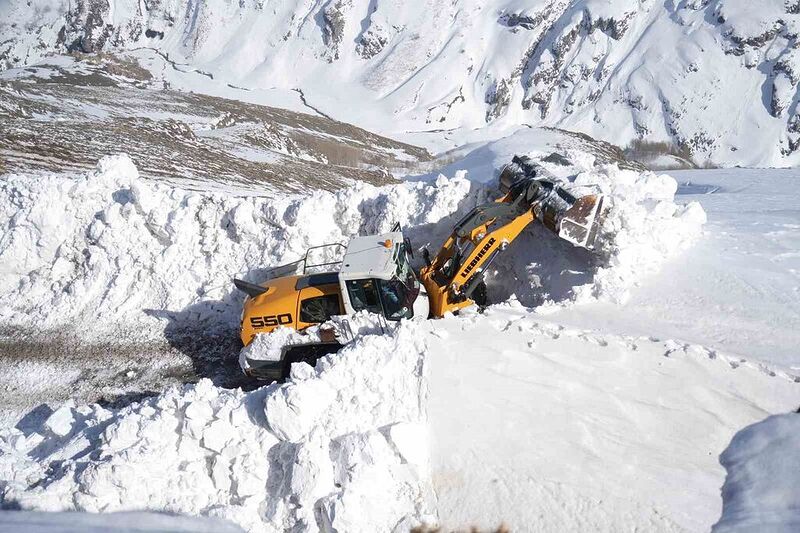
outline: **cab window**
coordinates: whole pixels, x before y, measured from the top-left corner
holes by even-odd
[[[390,320],[399,320],[403,318],[411,318],[413,315],[412,307],[409,296],[409,292],[404,284],[396,278],[388,281],[384,280],[378,280],[386,318]]]
[[[301,301],[300,306],[300,321],[307,323],[322,323],[328,320],[333,316],[342,314],[338,295],[334,294],[309,298]]]
[[[366,310],[371,313],[376,313],[380,314],[382,311],[375,280],[370,279],[364,280],[348,280],[346,284],[351,304],[353,308],[356,312]]]

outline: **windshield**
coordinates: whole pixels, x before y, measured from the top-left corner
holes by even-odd
[[[410,290],[417,290],[418,292],[419,283],[409,262],[408,251],[405,244],[401,244],[397,249],[397,253],[396,262],[397,266],[395,276]]]
[[[385,316],[390,320],[399,320],[403,318],[411,318],[413,315],[413,302],[416,297],[416,293],[412,293],[406,285],[397,278],[390,280],[377,280],[380,288],[380,294]]]
[[[413,304],[420,291],[420,285],[409,262],[405,244],[401,244],[396,250],[395,262],[397,266],[394,275],[391,280],[372,279],[354,280],[348,280],[346,284],[352,307],[356,312],[366,310],[371,313],[383,314],[388,320],[399,320],[403,318],[411,318],[413,314]]]

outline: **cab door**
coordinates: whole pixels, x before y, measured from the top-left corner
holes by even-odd
[[[299,330],[328,321],[333,316],[341,315],[345,314],[338,283],[304,287],[298,293],[298,298],[296,314],[297,320],[297,329]]]

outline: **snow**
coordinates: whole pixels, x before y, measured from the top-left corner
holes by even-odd
[[[129,158],[123,155],[103,158],[94,171],[82,176],[59,174],[15,174],[6,177],[0,185],[5,232],[0,244],[3,277],[0,281],[0,317],[5,323],[25,326],[37,315],[37,327],[79,327],[92,332],[160,329],[159,317],[169,317],[193,305],[198,307],[191,320],[208,321],[211,327],[237,324],[241,299],[229,281],[235,274],[259,282],[259,270],[297,259],[310,246],[333,242],[346,242],[351,235],[386,232],[399,221],[417,245],[440,246],[455,221],[471,207],[495,193],[494,185],[478,186],[466,179],[477,172],[453,171],[453,177],[441,175],[431,182],[407,182],[380,188],[359,183],[336,192],[274,198],[236,197],[222,193],[191,191],[143,179]],[[596,185],[607,195],[611,208],[603,230],[604,250],[598,263],[593,256],[559,242],[539,226],[515,244],[505,267],[494,275],[500,299],[521,286],[516,277],[527,269],[530,283],[516,294],[528,304],[542,298],[556,302],[592,299],[625,300],[628,288],[695,240],[705,219],[700,205],[678,206],[672,201],[677,182],[668,176],[620,169],[614,165],[595,165],[595,158],[575,152],[573,167],[550,166],[555,172],[571,172],[574,185]],[[518,148],[530,153],[530,135],[524,132],[487,148],[497,161],[509,161]]]
[[[784,369],[791,375],[800,376],[800,364],[797,347],[800,343],[800,260],[796,252],[800,247],[800,214],[796,183],[800,175],[797,170],[733,169],[723,170],[670,171],[680,184],[677,199],[682,202],[699,201],[709,216],[702,240],[675,260],[669,260],[661,266],[661,270],[630,290],[630,296],[624,307],[605,302],[593,302],[552,313],[547,318],[569,326],[618,332],[630,335],[675,338],[724,350],[752,362],[759,361]]]
[[[96,170],[85,175],[51,174],[15,174],[6,176],[0,184],[4,233],[0,243],[2,261],[0,287],[1,316],[5,323],[25,325],[36,315],[39,327],[83,326],[87,330],[129,330],[160,323],[150,315],[173,315],[193,304],[200,304],[199,318],[236,325],[242,301],[229,280],[236,275],[257,280],[261,269],[298,259],[310,245],[346,241],[350,235],[388,231],[395,221],[412,226],[437,221],[453,212],[470,194],[470,183],[463,178],[441,179],[434,184],[406,183],[382,189],[359,183],[335,193],[317,192],[311,195],[273,198],[239,197],[219,192],[191,191],[140,178],[131,160],[125,155],[103,158]]]
[[[694,344],[568,328],[538,317],[513,300],[479,314],[474,311],[436,321],[403,323],[391,333],[358,334],[352,343],[281,385],[274,384],[248,393],[215,387],[208,381],[173,389],[118,411],[95,406],[64,406],[32,432],[6,428],[0,438],[0,470],[4,500],[28,509],[106,512],[146,508],[229,519],[249,530],[402,531],[417,523],[493,527],[502,522],[516,530],[535,521],[541,531],[646,529],[652,531],[705,530],[720,517],[719,489],[724,475],[716,457],[738,429],[770,414],[795,408],[799,384],[760,366],[739,364],[735,356]],[[769,439],[739,436],[721,459],[730,472],[747,459],[758,461],[738,477],[740,489],[725,489],[725,506],[736,490],[752,491],[751,499],[774,490],[790,518],[791,473],[784,486],[766,482],[759,467],[776,460],[759,452]],[[794,462],[794,452],[782,445],[797,427],[789,424],[766,434],[774,441],[772,448]]]
[[[474,525],[486,530],[504,522],[513,532],[536,524],[536,531],[707,531],[721,514],[719,491],[724,475],[717,458],[739,429],[769,414],[796,409],[800,395],[800,384],[755,364],[738,364],[738,356],[695,344],[570,327],[533,315],[516,301],[492,307],[482,315],[473,313],[431,323],[427,342],[430,353],[429,418],[433,483],[437,494],[440,521],[449,528],[464,529]],[[797,491],[782,482],[774,487],[775,493],[792,500]],[[794,453],[776,442],[775,453]],[[753,486],[755,495],[768,486],[766,476],[762,486]],[[797,477],[787,473],[787,483]]]
[[[111,512],[143,508],[228,519],[251,531],[382,531],[403,530],[430,518],[432,498],[430,489],[424,423],[425,385],[422,374],[424,350],[414,325],[408,324],[394,334],[363,336],[337,354],[324,359],[312,373],[279,386],[275,384],[249,393],[215,387],[208,380],[168,391],[120,410],[108,410],[96,405],[61,407],[39,428],[26,434],[14,428],[5,428],[0,435],[0,481],[3,501],[29,510]],[[48,465],[59,463],[58,469],[48,472]]]
[[[722,489],[723,503],[722,516],[712,529],[716,533],[728,533],[749,531],[788,532],[797,531],[800,526],[800,504],[797,497],[797,488],[800,484],[800,443],[797,438],[800,427],[800,415],[793,413],[773,416],[743,429],[736,434],[729,446],[721,455],[720,460],[728,473]]]
[[[240,353],[240,364],[244,369],[246,357],[253,360],[272,361],[281,361],[283,354],[283,347],[290,345],[313,341],[312,337],[302,334],[291,328],[279,327],[269,335],[258,334],[255,338],[248,346],[244,347]]]
[[[456,528],[536,525],[541,531],[704,530],[720,519],[720,527],[748,527],[750,519],[791,525],[791,475],[769,484],[759,473],[795,460],[787,440],[795,425],[766,429],[750,440],[736,432],[770,415],[796,410],[798,394],[795,321],[797,210],[793,173],[726,171],[681,174],[680,183],[668,175],[628,169],[541,130],[522,129],[499,140],[465,147],[443,171],[381,188],[358,183],[338,191],[281,196],[241,195],[219,189],[191,190],[142,178],[128,156],[105,157],[89,174],[20,173],[4,175],[0,183],[0,324],[85,337],[112,335],[121,342],[161,337],[164,315],[186,327],[232,332],[239,318],[241,299],[229,282],[234,275],[259,282],[265,268],[294,260],[309,246],[387,230],[398,220],[417,246],[439,247],[456,221],[474,205],[494,198],[497,170],[515,154],[529,154],[569,187],[599,187],[609,204],[598,254],[576,249],[535,225],[510,247],[489,277],[490,296],[497,304],[479,314],[475,308],[437,321],[405,322],[389,329],[367,316],[351,317],[355,338],[316,365],[294,364],[289,381],[248,391],[218,387],[208,380],[169,389],[121,408],[70,400],[24,422],[0,423],[0,500],[4,505],[46,511],[116,512],[146,509],[229,520],[249,531],[405,531],[418,524]],[[41,387],[44,380],[78,380],[77,372],[64,376],[33,359],[2,373],[2,385]],[[300,340],[296,333],[281,330],[258,338],[245,354],[270,359],[284,342]],[[553,150],[565,156],[558,164],[546,159]],[[752,452],[769,438],[769,454]]]

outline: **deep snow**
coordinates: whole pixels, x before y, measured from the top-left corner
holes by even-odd
[[[565,326],[536,315],[513,300],[484,313],[432,322],[427,343],[430,354],[429,419],[433,484],[438,497],[439,519],[450,527],[492,527],[504,521],[513,531],[706,531],[721,517],[720,487],[725,474],[718,457],[738,430],[771,414],[791,412],[800,404],[800,385],[794,377],[716,349],[675,340],[620,335]],[[785,476],[771,481],[766,472],[752,480],[745,478],[759,463],[730,474],[739,480],[734,491],[746,493],[736,499],[776,497],[776,523],[789,532],[795,517],[796,491],[788,487],[800,480],[797,470],[789,468],[800,458],[794,445],[781,446],[789,428],[797,428],[800,415],[788,415],[787,429],[773,441],[773,455],[762,459],[776,470],[786,465]],[[729,470],[740,470],[733,453],[726,452],[721,459]]]
[[[406,182],[380,188],[360,183],[333,193],[317,191],[308,195],[271,198],[233,196],[218,192],[191,191],[141,178],[131,160],[125,156],[102,158],[96,170],[85,175],[53,174],[11,174],[0,183],[1,217],[6,229],[0,241],[0,317],[5,325],[26,327],[35,315],[37,329],[79,327],[89,334],[114,330],[116,335],[134,328],[138,337],[142,326],[153,322],[152,316],[169,315],[197,305],[191,320],[236,323],[241,300],[229,280],[237,274],[258,281],[259,271],[300,257],[309,246],[346,241],[349,236],[383,232],[399,221],[417,246],[430,244],[434,253],[451,230],[453,223],[476,203],[497,194],[489,174],[477,174],[488,186],[469,181],[468,169],[427,182]],[[570,150],[571,167],[543,163],[576,186],[596,185],[608,196],[609,212],[603,227],[602,252],[596,257],[558,241],[539,226],[515,243],[501,268],[491,277],[500,297],[514,289],[527,303],[560,302],[591,299],[624,300],[628,289],[641,277],[656,271],[664,260],[690,245],[698,236],[706,215],[698,203],[681,206],[672,201],[678,185],[670,176],[620,169],[615,165],[596,165],[594,156]],[[530,133],[524,132],[489,146],[494,158],[507,160],[530,144]]]
[[[675,531],[706,529],[720,517],[719,489],[725,477],[717,456],[738,429],[775,412],[786,412],[796,406],[799,385],[786,375],[706,347],[669,340],[623,336],[570,328],[538,318],[514,300],[479,313],[474,310],[438,321],[407,322],[388,332],[374,325],[338,353],[322,359],[315,370],[304,364],[294,364],[290,382],[245,393],[218,388],[205,380],[117,410],[67,404],[26,432],[7,427],[0,435],[0,475],[5,503],[33,509],[104,511],[146,508],[229,519],[252,531],[405,531],[415,523],[492,527],[503,521],[514,530]],[[779,531],[791,531],[798,451],[789,444],[800,415],[791,414],[780,427],[753,428],[736,437],[721,461],[729,471],[723,495],[728,514],[722,520],[735,526],[770,523]],[[766,444],[772,454],[759,453]],[[766,476],[780,470],[784,477]]]
[[[800,237],[800,201],[796,188],[800,173],[794,169],[721,169],[715,170],[670,172],[680,184],[677,198],[681,201],[695,200],[701,203],[708,215],[702,243],[689,249],[678,259],[666,262],[658,273],[630,291],[631,296],[623,307],[595,301],[555,313],[547,317],[562,324],[635,335],[650,335],[665,338],[678,338],[735,353],[742,357],[790,369],[794,375],[800,375]]]
[[[699,250],[726,229],[724,217],[701,240],[706,211],[698,204],[683,205],[674,178],[598,163],[592,155],[567,149],[568,166],[545,163],[556,175],[603,188],[612,207],[605,224],[601,253],[593,257],[558,241],[536,225],[510,248],[490,280],[491,295],[500,300],[517,295],[481,314],[471,311],[439,321],[405,323],[389,333],[365,326],[354,343],[311,368],[295,364],[290,382],[246,392],[215,387],[209,380],[175,388],[123,408],[68,402],[40,421],[30,417],[15,428],[19,410],[0,432],[0,487],[5,504],[37,509],[107,511],[146,508],[227,518],[251,530],[297,530],[401,531],[417,523],[496,526],[502,520],[516,528],[616,530],[635,527],[664,531],[707,528],[720,517],[719,491],[726,474],[716,460],[737,430],[770,414],[794,410],[800,396],[795,372],[783,365],[766,365],[746,353],[721,349],[712,339],[688,340],[681,335],[628,334],[639,315],[598,333],[578,324],[561,325],[561,316],[597,306],[621,313],[692,244]],[[439,245],[461,213],[494,194],[491,168],[534,142],[537,131],[522,131],[447,169],[454,174],[379,188],[361,184],[337,192],[275,198],[190,190],[142,179],[126,156],[106,158],[89,175],[17,174],[2,177],[5,233],[1,239],[3,326],[30,329],[30,317],[42,314],[43,331],[68,331],[77,325],[87,337],[158,338],[164,314],[182,315],[184,327],[231,328],[238,319],[239,301],[228,280],[237,273],[258,282],[259,270],[298,257],[308,245],[386,230],[399,220],[417,245]],[[747,459],[727,461],[734,484],[724,505],[760,498],[764,484],[734,474]],[[5,391],[46,376],[26,369],[3,373]],[[791,528],[792,512],[783,499],[775,505],[778,527]],[[789,257],[777,266],[784,291],[795,278]],[[782,196],[766,196],[776,203],[775,224],[788,224]],[[749,205],[745,194],[728,196],[732,210]],[[701,304],[685,311],[686,316],[701,317],[708,309]],[[780,300],[768,300],[767,307],[780,312]],[[782,343],[792,337],[777,323]],[[550,150],[530,153],[541,160]]]
[[[116,412],[94,405],[65,404],[29,433],[6,427],[0,435],[0,486],[3,504],[52,511],[73,510],[107,512],[142,508],[229,519],[251,531],[405,531],[422,520],[432,522],[433,502],[430,488],[424,420],[426,388],[423,381],[424,346],[415,328],[409,324],[394,334],[363,336],[337,354],[320,362],[315,370],[304,364],[295,365],[292,382],[280,386],[276,384],[248,393],[215,387],[207,380],[174,389]]]

